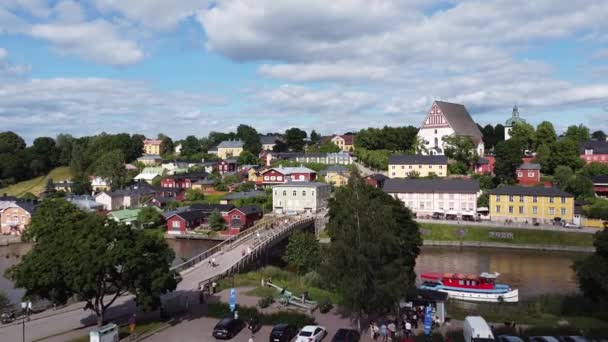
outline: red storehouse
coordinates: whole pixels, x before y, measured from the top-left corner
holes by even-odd
[[[161,187],[166,188],[191,189],[193,184],[197,181],[207,179],[208,175],[206,172],[202,172],[198,173],[193,173],[181,174],[173,175],[165,177],[161,180]]]
[[[475,173],[478,174],[493,174],[494,167],[495,161],[495,157],[490,155],[487,155],[479,159],[475,166]]]
[[[581,153],[580,157],[587,163],[597,162],[602,163],[608,163],[608,142],[600,141],[589,141],[584,143],[581,149]]]
[[[235,159],[225,159],[227,160],[222,160],[218,162],[218,170],[220,174],[222,174],[230,172],[236,172],[237,168],[237,160]]]
[[[522,185],[535,185],[540,183],[540,170],[541,168],[539,164],[534,164],[526,163],[519,166],[516,170],[516,174],[517,182]]]
[[[279,184],[283,184],[289,181],[293,182],[297,182],[314,181],[316,178],[316,173],[315,171],[305,167],[281,167],[277,168],[271,168],[260,172],[260,177],[258,177],[258,184],[265,185],[265,186]]]
[[[263,217],[263,210],[258,206],[252,205],[249,205],[238,208],[235,208],[228,212],[224,217],[226,221],[228,227],[227,234],[231,235],[235,235],[248,228],[254,225],[259,220]]]
[[[221,235],[235,235],[244,230],[252,226],[263,217],[263,210],[259,206],[253,205],[249,205],[238,208],[235,208],[231,205],[215,205],[215,210],[219,210],[226,223],[227,229]],[[167,233],[172,234],[183,234],[190,230],[197,228],[207,223],[209,217],[213,211],[203,205],[199,207],[193,205],[187,210],[173,213],[166,219],[167,223]]]

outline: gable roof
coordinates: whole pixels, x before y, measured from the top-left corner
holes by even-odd
[[[138,215],[141,210],[141,208],[137,209],[125,209],[111,212],[107,215],[111,216],[120,221],[132,221],[136,219]]]
[[[521,165],[516,169],[527,170],[539,170],[541,169],[541,165],[540,164],[530,163],[525,163]]]
[[[389,157],[388,164],[405,165],[413,165],[417,164],[428,165],[446,165],[448,162],[448,158],[443,155],[394,155]]]
[[[247,206],[237,207],[239,208],[234,208],[231,210],[230,211],[238,210],[239,211],[246,215],[261,213],[263,212],[262,208],[256,205],[245,205]]]
[[[585,150],[589,149],[593,150],[593,154],[608,154],[608,142],[602,141],[588,141],[582,144],[581,153],[584,153]]]
[[[209,212],[209,213],[215,210],[217,210],[221,212],[227,212],[235,208],[235,206],[231,204],[212,204],[197,203],[190,205],[189,209],[192,210],[196,210],[205,212]]]
[[[216,147],[221,148],[242,148],[244,145],[242,141],[240,140],[230,140],[226,141],[223,141]]]
[[[177,212],[166,218],[169,219],[174,216],[178,216],[187,221],[203,218],[205,216],[205,212],[198,210],[189,210],[185,211]]]
[[[140,160],[162,160],[162,157],[159,155],[144,155],[136,159],[139,161]]]
[[[274,170],[284,175],[289,175],[295,173],[316,173],[315,171],[306,167],[280,167],[276,168],[270,168],[261,172],[261,174],[267,173],[268,172],[272,170]]]
[[[227,195],[223,197],[223,199],[228,200],[236,200],[246,198],[253,198],[258,197],[265,196],[265,192],[263,191],[246,191],[244,192],[234,192]]]
[[[347,167],[340,165],[332,165],[327,168],[325,173],[345,173],[350,172],[350,168],[349,170]]]
[[[188,173],[176,174],[164,177],[164,179],[190,179],[192,180],[197,179],[195,180],[205,179],[209,176],[207,172],[190,172],[192,173]]]
[[[286,187],[290,188],[294,187],[309,188],[313,187],[316,188],[330,187],[330,185],[326,183],[302,181],[303,182],[289,182],[272,186],[272,188],[277,188]]]
[[[464,105],[440,101],[433,102],[439,107],[442,113],[457,136],[470,136],[476,144],[481,142],[483,136],[478,127],[467,110]]]
[[[477,180],[465,179],[386,179],[383,190],[388,193],[476,193],[480,191],[479,183]]]
[[[145,139],[144,142],[145,145],[160,145],[162,144],[162,140],[158,139]]]
[[[280,136],[260,136],[260,140],[261,144],[265,145],[276,144],[276,141],[280,139]]]
[[[490,191],[489,194],[500,195],[531,195],[544,196],[575,197],[571,194],[563,191],[555,187],[546,187],[542,186],[534,187],[512,186],[505,186]]]
[[[598,176],[591,177],[594,184],[608,184],[608,176],[600,175]]]

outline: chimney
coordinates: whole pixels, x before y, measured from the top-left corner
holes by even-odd
[[[553,187],[553,182],[551,181],[546,181],[545,183],[544,181],[544,186],[545,188],[549,188]]]

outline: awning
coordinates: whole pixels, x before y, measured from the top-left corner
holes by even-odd
[[[484,211],[489,211],[489,208],[485,207],[478,207],[477,210],[477,212]]]
[[[449,215],[457,215],[457,212],[454,210],[449,210],[451,211],[447,211],[446,214]]]

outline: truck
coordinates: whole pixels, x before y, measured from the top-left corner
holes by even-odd
[[[464,321],[463,328],[464,342],[494,342],[495,340],[492,331],[487,323],[483,317],[479,316],[467,316]]]

